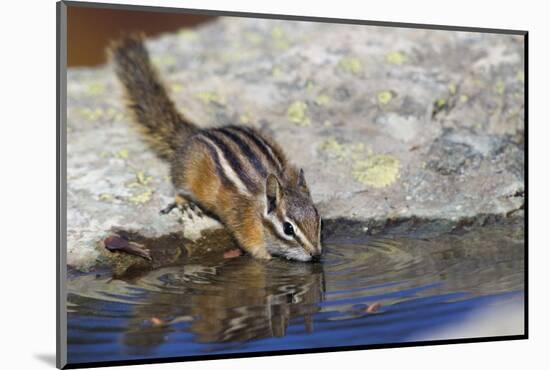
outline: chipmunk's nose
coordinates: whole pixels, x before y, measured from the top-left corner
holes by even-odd
[[[321,257],[322,251],[321,253],[321,249],[317,249],[313,252],[310,252],[311,257],[312,261],[319,261]]]

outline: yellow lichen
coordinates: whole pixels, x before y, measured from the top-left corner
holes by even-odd
[[[105,109],[99,107],[93,108],[85,107],[77,108],[77,112],[86,119],[90,121],[108,120],[119,121],[123,119],[124,115],[123,113],[112,107]]]
[[[357,144],[353,144],[349,146],[349,157],[353,160],[355,161],[362,157],[364,157],[365,153],[365,147],[363,143],[359,143]],[[369,149],[368,148],[367,153],[371,153],[372,151],[373,150]]]
[[[239,120],[242,124],[247,124],[251,122],[251,117],[250,113],[246,112],[246,113],[240,115]]]
[[[525,79],[524,72],[521,70],[519,70],[516,75],[517,80],[523,83]]]
[[[272,29],[271,34],[274,39],[277,39],[285,37],[285,35],[284,31],[281,27],[277,26],[276,26]]]
[[[307,115],[307,110],[308,108],[306,103],[302,101],[295,101],[288,107],[287,112],[287,116],[290,121],[299,125],[304,126],[309,126],[311,123],[309,118]]]
[[[338,142],[335,138],[330,137],[321,142],[320,149],[328,153],[333,157],[341,161],[349,159],[357,160],[364,155],[365,149],[364,144],[360,143],[354,144],[342,144]]]
[[[406,55],[401,52],[397,51],[395,51],[387,54],[386,55],[386,61],[393,64],[397,65],[401,65],[407,61],[407,59]]]
[[[151,58],[153,64],[157,67],[166,67],[173,66],[176,64],[176,60],[174,56],[170,55],[163,55],[161,56],[155,56]]]
[[[377,96],[378,101],[381,105],[385,105],[389,103],[392,99],[393,97],[393,93],[392,95],[391,91],[381,91],[383,92],[379,92]]]
[[[450,83],[448,86],[449,93],[452,95],[456,94],[457,88],[455,84],[454,83]]]
[[[462,94],[461,96],[460,94],[460,100],[462,103],[466,103],[469,99],[469,98],[466,94]]]
[[[87,91],[88,95],[93,96],[97,96],[103,94],[105,91],[105,85],[101,83],[97,83],[97,82],[89,85]]]
[[[356,75],[360,74],[363,70],[363,65],[361,61],[361,60],[356,57],[346,57],[342,59],[341,59],[339,63],[340,68],[349,73]]]
[[[337,156],[341,156],[342,152],[343,154],[342,145],[334,138],[327,138],[321,143],[320,147],[321,149]]]
[[[148,189],[147,190],[131,197],[128,199],[133,203],[138,204],[142,204],[148,202],[151,198],[154,190]]]
[[[115,121],[121,121],[124,117],[124,113],[114,108],[108,108],[106,112],[106,118],[111,119]]]
[[[446,99],[440,98],[438,99],[437,99],[435,103],[437,107],[438,108],[442,108],[447,104]]]
[[[285,32],[281,27],[277,26],[272,29],[272,30],[271,34],[275,48],[279,49],[280,50],[285,50],[289,48],[290,46],[290,42]]]
[[[105,112],[102,108],[94,108],[94,109],[86,107],[83,107],[78,110],[81,115],[86,119],[90,121],[96,121],[103,117]]]
[[[99,195],[99,199],[103,201],[109,201],[113,199],[113,195],[108,193],[103,193]]]
[[[389,155],[380,154],[370,156],[365,160],[357,160],[353,165],[352,174],[356,180],[363,184],[377,188],[381,188],[386,187],[392,184],[399,178],[400,172],[400,163],[398,159]]]
[[[254,32],[246,32],[244,35],[245,39],[250,43],[254,45],[258,45],[262,43],[263,39],[262,35],[258,33]]]
[[[204,92],[199,92],[195,94],[196,97],[201,100],[204,104],[215,103],[222,105],[226,104],[225,103],[225,100],[220,96],[216,93],[214,92],[202,91]]]
[[[183,85],[176,83],[174,83],[170,86],[173,93],[178,93],[182,91],[183,89]]]
[[[187,41],[193,41],[198,39],[199,37],[197,32],[189,29],[183,28],[185,29],[181,29],[178,33],[178,36]]]
[[[315,103],[320,106],[324,106],[329,104],[330,100],[330,98],[328,95],[322,94],[315,98]]]
[[[152,177],[150,176],[146,176],[144,172],[143,171],[139,171],[136,173],[136,177],[138,184],[145,186],[152,180]]]
[[[505,85],[503,81],[498,81],[496,85],[495,86],[495,90],[499,95],[503,95],[505,91]]]
[[[120,158],[124,159],[128,158],[129,154],[129,153],[128,149],[124,148],[118,151],[117,150],[116,156]]]
[[[93,108],[83,107],[81,108],[76,108],[76,112],[77,112],[83,117],[89,121],[110,120],[117,121],[121,121],[124,117],[123,113],[112,107],[105,109],[99,107]]]
[[[282,76],[283,74],[282,70],[278,67],[274,67],[272,70],[272,75],[274,78],[278,78]]]
[[[373,154],[371,149],[366,149],[363,143],[349,144],[342,144],[334,138],[330,137],[321,142],[320,149],[326,152],[340,161],[352,160],[352,174],[355,179],[363,184],[377,188],[385,187],[394,183],[399,177],[400,167],[400,163],[398,159],[392,156],[383,154]]]

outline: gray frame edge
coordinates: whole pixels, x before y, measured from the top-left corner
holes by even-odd
[[[57,178],[56,195],[57,201],[56,224],[57,232],[56,283],[56,367],[61,369],[67,365],[67,331],[66,286],[67,266],[66,261],[67,251],[66,214],[67,210],[66,203],[66,175],[67,171],[66,162],[66,127],[67,111],[66,106],[67,98],[67,5],[61,1],[56,3],[56,90],[56,173]]]
[[[360,19],[323,17],[319,16],[295,15],[268,13],[262,13],[194,8],[184,8],[164,6],[142,5],[93,2],[86,2],[75,0],[61,0],[65,5],[74,7],[95,8],[118,10],[145,11],[182,14],[194,14],[214,16],[222,16],[248,18],[275,19],[279,20],[300,21],[361,25],[401,28],[426,29],[437,30],[467,32],[503,34],[524,35],[529,31],[526,30],[491,28],[487,28],[472,26],[460,26],[422,23],[412,23],[393,21],[364,20]]]

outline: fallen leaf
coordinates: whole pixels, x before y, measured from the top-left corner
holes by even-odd
[[[117,235],[107,237],[104,241],[105,248],[111,252],[120,251],[124,252],[141,257],[150,261],[152,260],[149,250],[143,245],[128,240]]]
[[[374,313],[378,312],[381,306],[382,305],[378,302],[376,302],[374,303],[369,305],[366,310],[367,313]]]
[[[162,319],[156,317],[152,317],[150,321],[155,326],[162,326],[166,324]]]
[[[227,259],[232,258],[238,257],[242,255],[242,250],[238,249],[231,249],[233,250],[226,251],[223,256]]]

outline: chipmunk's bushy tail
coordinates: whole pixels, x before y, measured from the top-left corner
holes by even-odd
[[[165,88],[159,79],[156,71],[151,63],[141,35],[128,35],[111,44],[108,51],[110,58],[114,63],[116,74],[124,87],[128,101],[127,106],[132,113],[135,119],[143,129],[146,139],[161,158],[170,160],[183,141],[198,128],[182,116],[177,110],[173,102],[169,97]]]

